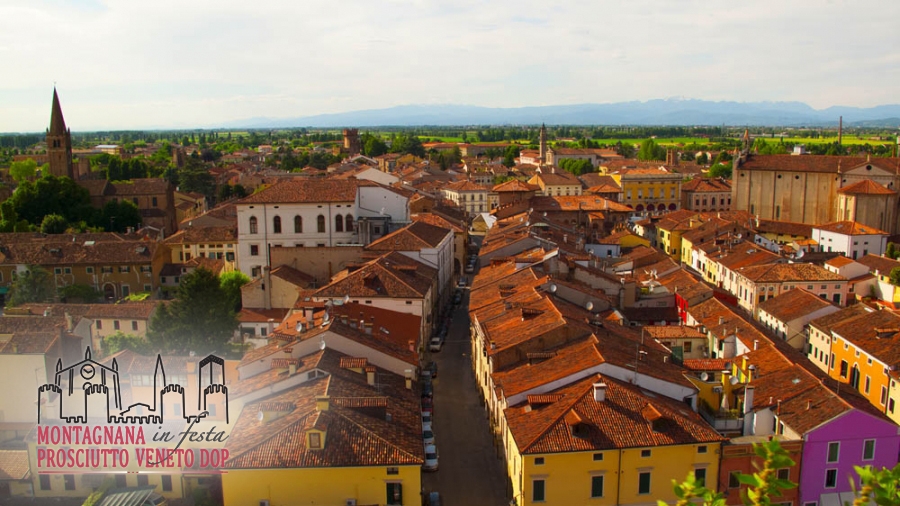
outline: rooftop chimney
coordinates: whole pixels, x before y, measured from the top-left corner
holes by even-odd
[[[593,397],[596,402],[604,402],[606,397],[607,384],[601,382],[593,384]]]
[[[365,323],[364,325],[365,329],[365,333],[368,335],[372,335],[373,329],[373,324],[371,323]]]
[[[289,375],[292,376],[296,374],[297,370],[297,364],[293,362],[292,361],[289,365]]]
[[[744,422],[743,431],[743,435],[752,435],[755,433],[754,424],[751,423],[752,417],[746,416],[752,413],[755,386],[747,385],[745,388],[743,408]]]
[[[367,381],[368,385],[373,386],[375,385],[375,381],[376,369],[374,366],[367,366],[365,370],[366,371]]]
[[[274,333],[275,323],[274,325],[274,320],[273,318],[269,318],[267,322],[267,335],[270,335]]]
[[[322,395],[320,396],[316,396],[316,410],[320,412],[329,410],[330,397],[326,395]]]
[[[724,318],[723,316],[719,316],[718,321],[718,325],[723,325],[724,323]]]
[[[405,372],[405,385],[407,389],[412,389],[412,369],[406,369]]]

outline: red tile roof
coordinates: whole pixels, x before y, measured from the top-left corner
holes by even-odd
[[[854,221],[841,221],[815,226],[813,228],[825,231],[847,235],[889,235],[887,232],[871,227],[863,225]]]
[[[893,173],[897,173],[898,160],[894,158],[875,158],[867,162],[866,157],[807,155],[798,156],[794,155],[758,155],[750,154],[744,163],[740,166],[739,170],[758,170],[804,172],[814,172],[831,173],[846,172],[857,167],[868,164],[878,167]]]
[[[332,298],[348,296],[353,297],[421,298],[426,296],[432,285],[437,270],[393,251],[367,263],[357,270],[340,274],[330,283],[317,291],[315,296]]]
[[[352,179],[343,180],[338,179],[287,178],[277,182],[271,186],[239,201],[238,204],[275,203],[306,203],[329,202],[354,202],[357,197],[358,188],[360,184],[358,180]]]
[[[837,190],[838,193],[852,195],[866,194],[867,195],[892,195],[898,193],[893,190],[887,188],[880,184],[868,179],[865,179],[841,188]]]
[[[774,264],[749,266],[738,269],[739,273],[751,281],[758,283],[773,283],[803,281],[846,281],[845,277],[827,270],[820,266],[813,264],[801,264]]]
[[[593,375],[547,394],[560,395],[559,401],[531,407],[525,403],[505,409],[505,415],[509,429],[521,454],[536,454],[646,447],[683,444],[712,443],[726,440],[685,404],[656,396],[650,397],[631,385],[597,375]],[[598,402],[594,400],[592,384],[599,382],[606,383],[605,400]]]
[[[0,481],[19,480],[26,480],[30,475],[30,470],[28,460],[28,451],[24,450],[0,450]]]
[[[415,222],[378,239],[366,246],[367,251],[418,251],[436,248],[453,230],[436,226],[420,221]]]
[[[759,309],[769,314],[775,318],[783,322],[789,322],[827,307],[832,306],[829,302],[801,288],[796,288],[769,299],[757,305]]]

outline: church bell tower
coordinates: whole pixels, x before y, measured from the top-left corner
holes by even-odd
[[[62,113],[56,88],[54,86],[50,127],[46,133],[47,152],[49,167],[49,172],[57,177],[66,176],[74,179],[74,174],[72,158],[72,153],[71,134],[67,127]]]

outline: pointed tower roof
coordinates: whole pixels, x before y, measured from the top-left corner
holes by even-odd
[[[63,135],[67,132],[65,121],[62,113],[56,88],[54,86],[53,95],[51,118],[49,133],[55,135]]]

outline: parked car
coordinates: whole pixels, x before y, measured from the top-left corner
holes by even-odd
[[[433,445],[426,445],[424,451],[425,449],[425,463],[422,470],[430,471],[434,471],[438,470],[438,463],[439,455],[436,446],[432,444]]]
[[[440,352],[443,342],[441,338],[439,337],[434,337],[430,340],[429,349],[432,352]]]
[[[462,300],[462,295],[461,291],[457,290],[454,294],[453,301],[453,305],[457,305],[461,304]]]
[[[464,271],[466,274],[470,274],[474,273],[474,265],[470,264],[465,267]]]
[[[426,506],[441,506],[441,500],[439,492],[433,491],[428,493],[426,497]]]
[[[423,410],[422,413],[422,418],[423,428],[426,426],[430,426],[432,422],[432,413],[428,411]]]
[[[431,361],[426,366],[424,370],[429,372],[431,378],[437,378],[438,372],[438,367],[436,363],[437,362]]]
[[[428,428],[423,430],[423,442],[427,445],[435,443],[435,438],[434,433],[430,426]]]
[[[423,397],[421,402],[422,406],[422,411],[430,413],[433,415],[434,408],[433,405],[433,399],[430,397]]]
[[[467,281],[465,276],[461,276],[458,281],[457,285],[459,288],[463,288],[467,286]]]
[[[423,403],[425,398],[430,399],[433,395],[433,384],[430,382],[422,384],[422,391]]]

